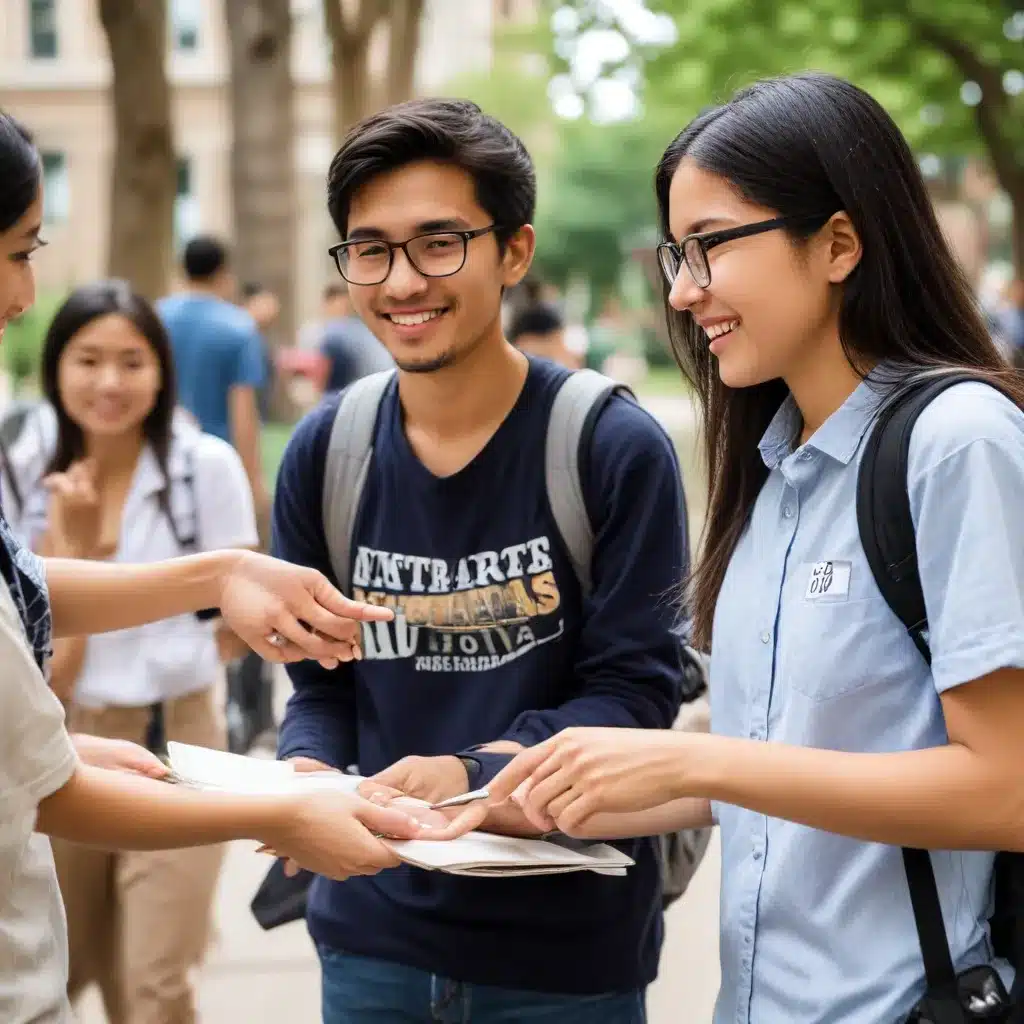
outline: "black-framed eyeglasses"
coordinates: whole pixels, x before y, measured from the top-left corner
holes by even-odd
[[[401,249],[414,269],[425,278],[441,278],[451,276],[459,272],[466,263],[468,241],[499,229],[496,223],[486,227],[469,230],[422,233],[402,242],[391,242],[384,239],[362,239],[339,243],[328,250],[343,278],[350,284],[368,286],[381,284],[386,280],[392,269],[395,251]]]
[[[657,246],[659,262],[670,287],[674,284],[684,262],[696,286],[702,288],[710,287],[711,273],[707,255],[709,250],[726,242],[763,233],[787,226],[802,224],[822,226],[833,213],[817,215],[783,216],[732,228],[688,235],[678,243],[665,241]]]

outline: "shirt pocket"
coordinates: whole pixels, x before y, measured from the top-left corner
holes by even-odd
[[[819,594],[808,571],[801,572],[799,578],[787,583],[781,619],[782,670],[781,685],[815,702],[824,702],[853,694],[873,686],[892,683],[894,677],[905,676],[919,656],[907,633],[878,592],[867,566],[854,561],[851,576],[843,594]]]

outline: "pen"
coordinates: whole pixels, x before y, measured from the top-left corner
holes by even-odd
[[[482,788],[441,801],[430,805],[430,809],[435,810],[461,806],[479,800],[488,799],[490,794],[487,788]]]

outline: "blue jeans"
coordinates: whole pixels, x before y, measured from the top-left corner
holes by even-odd
[[[645,1024],[644,992],[638,991],[587,996],[550,994],[457,982],[416,968],[360,956],[322,946],[318,949],[322,967],[322,1024],[516,1024],[523,1021],[533,1024]]]

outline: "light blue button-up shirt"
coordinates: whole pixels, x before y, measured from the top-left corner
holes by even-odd
[[[940,693],[1003,667],[1024,667],[1024,414],[995,390],[975,382],[953,386],[935,399],[915,425],[910,449],[908,479],[933,656],[930,670],[876,587],[859,539],[855,502],[858,465],[879,394],[865,381],[801,448],[794,450],[801,420],[791,398],[784,403],[759,444],[770,472],[727,572],[715,612],[711,677],[712,728],[718,734],[845,751],[892,753],[947,743]],[[904,1019],[924,991],[924,971],[899,849],[862,842],[719,803],[715,808],[722,839],[721,943],[722,983],[714,1024],[886,1024]],[[932,857],[950,943],[959,970],[991,959],[987,932],[993,856],[983,852],[940,852]]]

